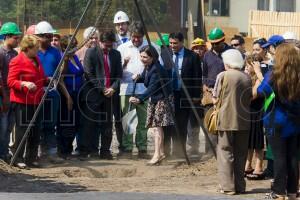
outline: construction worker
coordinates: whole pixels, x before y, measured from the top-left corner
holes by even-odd
[[[35,33],[35,26],[37,25],[30,25],[27,29],[25,33],[25,35],[34,35]]]
[[[212,46],[211,50],[206,52],[203,59],[203,71],[204,85],[208,88],[213,88],[215,83],[216,78],[219,73],[225,70],[224,68],[224,64],[222,60],[221,55],[225,50],[231,49],[231,47],[225,43],[225,35],[222,29],[218,28],[213,28],[210,32],[208,36],[209,42],[210,42]]]
[[[116,37],[115,48],[116,48],[122,44],[130,40],[130,36],[128,32],[129,23],[129,19],[128,15],[124,12],[123,11],[119,11],[115,14],[114,19],[114,23],[116,31],[117,32]]]
[[[57,153],[56,146],[56,128],[59,109],[59,100],[60,102],[59,94],[56,89],[49,91],[49,92],[44,103],[43,114],[43,118],[41,126],[42,135],[41,146],[42,153],[40,156],[44,155],[48,157],[50,161],[55,161],[55,156],[53,156]],[[61,54],[59,50],[51,46],[51,42],[54,34],[56,32],[51,25],[51,24],[45,21],[42,21],[37,24],[35,28],[35,33],[40,39],[40,48],[38,52],[38,56],[41,62],[46,76],[52,78],[61,58]]]
[[[204,54],[203,63],[203,96],[201,101],[202,105],[206,107],[206,109],[211,108],[209,107],[213,105],[212,97],[212,93],[216,80],[217,75],[221,72],[225,70],[224,64],[221,55],[224,52],[229,49],[233,49],[229,45],[225,43],[225,34],[222,29],[215,27],[217,28],[214,28],[209,32],[208,39],[211,44],[211,49]],[[215,145],[217,141],[217,137],[216,137],[211,134],[210,133],[210,138]]]
[[[207,50],[206,44],[204,40],[200,38],[196,38],[196,39],[192,41],[192,43],[191,50],[195,52],[197,54],[198,54],[201,60],[203,59],[204,55]]]
[[[162,48],[163,47],[163,43],[164,41],[164,44],[167,46],[165,47],[169,47],[170,44],[169,39],[169,34],[166,34],[162,35],[162,39],[162,40],[159,38],[158,40],[157,38],[156,44]],[[162,43],[162,41],[163,40],[163,41]]]
[[[18,25],[12,22],[8,22],[3,24],[0,31],[0,35],[4,37],[4,43],[2,47],[0,47],[0,64],[1,78],[0,82],[2,82],[2,111],[0,114],[0,158],[7,161],[8,157],[8,152],[9,136],[12,131],[15,121],[13,117],[13,112],[11,106],[10,108],[9,89],[7,83],[8,71],[8,67],[11,59],[18,55],[17,51],[13,49],[18,46],[20,41],[20,37],[22,33],[19,29]]]
[[[200,125],[194,113],[195,112],[191,112],[189,116],[188,138],[187,143],[190,147],[191,148],[187,150],[190,155],[198,155],[199,153],[199,146],[200,140],[199,142]],[[191,50],[196,53],[199,57],[201,70],[202,70],[203,63],[203,59],[204,55],[207,50],[206,44],[204,40],[200,38],[196,38],[196,39],[192,41],[192,43]],[[194,106],[200,118],[203,118],[203,109],[198,106]]]

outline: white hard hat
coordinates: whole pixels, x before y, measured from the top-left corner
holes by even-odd
[[[224,64],[226,64],[233,68],[235,68],[242,69],[244,65],[244,60],[240,51],[235,49],[230,49],[228,50],[227,50],[221,55],[223,59]]]
[[[99,31],[95,28],[97,27],[90,26],[92,27],[89,27],[85,29],[83,34],[83,38],[86,39],[90,36],[96,35],[99,39]],[[92,33],[94,32],[94,34],[93,35],[89,35]]]
[[[35,30],[35,34],[43,34],[52,33],[56,33],[56,32],[55,28],[54,30],[50,23],[47,22],[47,21],[44,21],[40,22],[36,25]]]
[[[297,38],[296,34],[293,32],[288,31],[286,32],[282,35],[285,40],[297,40]]]
[[[115,15],[114,17],[114,21],[115,25],[116,23],[129,22],[129,18],[127,14],[126,13],[122,11],[118,11]]]

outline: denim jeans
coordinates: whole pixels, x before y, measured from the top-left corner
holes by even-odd
[[[10,134],[12,131],[13,127],[15,123],[15,119],[13,115],[13,110],[12,108],[8,108],[10,109],[6,112],[0,113],[0,158],[5,158],[8,153],[8,149]]]
[[[52,154],[57,153],[52,151],[57,147],[56,134],[57,124],[59,113],[60,98],[58,94],[51,94],[53,95],[48,95],[43,105],[43,107],[41,111],[42,116],[41,127],[41,145],[43,153]]]

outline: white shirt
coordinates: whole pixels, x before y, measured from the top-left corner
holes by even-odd
[[[141,62],[140,57],[140,49],[149,44],[146,42],[148,41],[144,40],[141,46],[137,47],[132,44],[132,41],[129,41],[119,46],[117,49],[121,54],[122,62],[123,65],[124,63],[124,59],[128,57],[130,58],[128,63],[125,69],[123,69],[123,76],[121,80],[121,88],[120,95],[131,95],[133,91],[132,91],[134,83],[132,79],[132,76],[136,74],[140,74],[143,72],[144,68],[144,64]],[[135,93],[138,94],[142,94],[145,90],[146,89],[143,83],[137,83]],[[155,47],[159,54],[160,54],[160,50],[158,46],[152,43],[153,46]]]
[[[124,44],[123,40],[121,39],[125,38],[128,40],[124,43],[128,42],[130,39],[130,38],[129,34],[128,34],[124,36],[122,36],[118,34],[116,34],[116,42],[114,44],[114,48],[117,49],[118,47],[119,46],[123,44]]]

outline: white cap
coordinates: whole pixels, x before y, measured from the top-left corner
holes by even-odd
[[[94,32],[94,34],[90,36],[92,36],[95,35],[99,38],[99,31],[95,28],[97,27],[90,26],[92,27],[89,27],[84,30],[83,37],[85,39],[87,39],[90,35],[90,34]]]
[[[54,29],[53,28],[50,23],[49,23],[46,21],[41,21],[43,22],[39,22],[35,27],[35,34],[43,34],[52,33],[56,33],[56,30]]]
[[[228,65],[232,68],[235,68],[242,69],[244,65],[244,60],[240,51],[235,49],[228,49],[230,50],[226,50],[223,54],[222,52],[223,63]]]
[[[119,11],[115,14],[114,19],[114,24],[119,23],[125,22],[129,22],[129,18],[127,14],[126,13],[122,11]]]
[[[282,35],[285,40],[297,40],[297,38],[296,34],[293,32],[288,31],[286,32]]]

